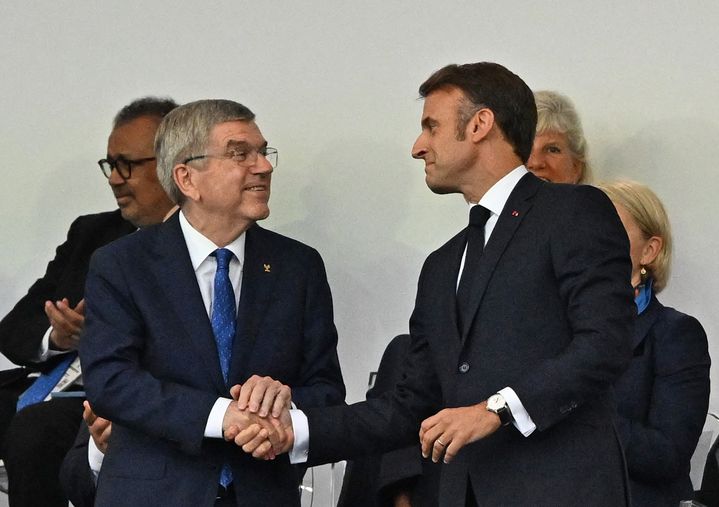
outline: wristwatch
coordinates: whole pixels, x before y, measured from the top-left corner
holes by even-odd
[[[509,407],[504,398],[501,394],[498,393],[488,397],[486,409],[498,415],[502,426],[505,426],[512,422],[513,418]]]

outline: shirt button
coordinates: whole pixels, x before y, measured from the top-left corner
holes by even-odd
[[[465,362],[464,362],[460,364],[459,368],[458,368],[460,373],[465,373],[469,371],[470,367],[469,363]]]

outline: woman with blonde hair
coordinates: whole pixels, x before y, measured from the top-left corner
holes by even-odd
[[[537,127],[532,152],[526,165],[529,170],[542,179],[557,183],[591,183],[591,168],[588,161],[587,152],[587,144],[580,119],[574,106],[570,99],[556,91],[538,91],[534,93],[537,110]]]
[[[672,237],[668,217],[660,200],[648,187],[632,181],[620,181],[609,184],[598,185],[612,200],[629,237],[632,266],[631,282],[634,287],[638,316],[632,342],[634,354],[628,369],[616,384],[619,419],[618,426],[627,461],[633,506],[677,506],[681,500],[693,499],[693,490],[689,475],[691,458],[702,430],[708,407],[710,385],[709,378],[710,361],[706,335],[701,325],[695,318],[661,304],[655,296],[667,285],[671,264]]]

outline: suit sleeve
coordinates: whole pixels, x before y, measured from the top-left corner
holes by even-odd
[[[396,388],[376,398],[348,406],[321,408],[306,410],[310,431],[309,457],[308,462],[310,466],[368,455],[382,453],[417,442],[420,422],[441,405],[441,387],[434,368],[429,345],[424,337],[421,321],[416,307],[410,322],[411,342],[405,360],[403,375]],[[424,276],[420,275],[418,294],[427,289]]]
[[[75,442],[64,458],[60,472],[60,482],[65,494],[74,507],[92,507],[95,503],[95,492],[96,490],[94,478],[88,462],[88,444],[90,436],[87,426],[83,423],[80,427]]]
[[[513,388],[540,431],[550,427],[566,417],[586,402],[594,400],[608,391],[613,383],[626,368],[631,356],[630,340],[636,312],[630,282],[631,268],[628,239],[615,210],[608,198],[598,189],[587,186],[576,186],[558,206],[559,212],[550,217],[547,226],[550,230],[551,261],[562,300],[565,304],[567,320],[571,335],[569,343],[558,354],[539,363],[525,374]]]
[[[630,420],[620,414],[619,430],[624,444],[629,474],[633,477],[648,481],[673,480],[685,473],[701,433],[708,408],[710,384],[709,375],[710,361],[706,335],[700,323],[693,317],[677,313],[680,318],[659,320],[653,327],[654,347],[653,365],[655,374],[648,415],[645,421]]]
[[[82,235],[82,219],[74,220],[69,230],[66,241],[57,248],[54,259],[48,264],[45,274],[32,285],[27,293],[0,323],[0,351],[16,364],[32,366],[40,350],[42,339],[50,324],[44,310],[44,301],[57,299],[59,297],[68,297],[73,305],[82,298],[82,294],[69,294],[57,295],[64,289],[59,286],[61,279],[67,270],[72,268],[74,253]],[[82,279],[77,284],[82,288]]]
[[[323,262],[318,253],[314,251],[308,272],[304,306],[304,340],[302,364],[299,379],[292,387],[293,402],[301,409],[313,407],[335,405],[344,403],[345,389],[337,353],[337,332],[334,324],[332,298]]]
[[[106,247],[98,250],[91,260],[86,287],[86,314],[85,330],[80,348],[87,397],[98,415],[141,432],[148,436],[169,441],[188,454],[198,454],[202,445],[207,418],[219,394],[175,381],[156,378],[141,364],[146,331],[143,317],[123,274],[124,261],[120,262],[115,250]]]

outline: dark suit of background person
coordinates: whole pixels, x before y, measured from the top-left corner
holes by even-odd
[[[143,226],[160,222],[172,205],[157,179],[154,168],[153,146],[154,134],[160,119],[176,105],[172,100],[147,97],[135,100],[120,110],[113,121],[113,129],[108,140],[107,159],[123,166],[122,177],[114,164],[107,177],[120,209],[116,211],[80,217],[72,224],[66,242],[58,248],[55,259],[49,264],[45,276],[34,284],[29,292],[0,324],[0,342],[4,353],[11,359],[22,364],[32,364],[33,354],[39,354],[40,343],[51,324],[46,313],[46,301],[55,302],[67,297],[71,309],[83,298],[84,285],[90,257],[96,249]],[[9,501],[11,506],[67,506],[67,501],[59,485],[58,473],[63,457],[72,444],[82,419],[82,398],[69,399],[54,399],[26,407],[15,415],[4,437],[3,448],[9,483]],[[52,330],[59,334],[67,333],[60,324]],[[15,412],[12,400],[2,410]],[[47,368],[56,362],[49,360]]]
[[[43,310],[45,301],[57,301],[67,297],[71,306],[75,307],[83,297],[85,279],[91,254],[98,248],[120,237],[135,231],[136,227],[122,218],[120,210],[78,217],[71,225],[65,242],[57,248],[55,258],[48,264],[45,274],[32,285],[28,292],[0,323],[0,347],[3,353],[15,363],[26,365],[33,369],[51,369],[61,356],[56,356],[43,363],[33,362],[41,346],[41,341],[49,326],[48,318]],[[25,476],[24,467],[29,467],[27,473],[35,478],[31,488],[49,489],[46,499],[58,497],[57,471],[65,453],[72,443],[81,420],[82,408],[82,397],[52,400],[25,408],[23,416],[13,425],[3,446],[3,456],[12,468],[17,462],[17,474]],[[1,417],[4,424],[0,430],[4,438],[13,418],[18,395],[35,379],[30,378],[18,384],[18,389],[6,388],[2,393]],[[47,477],[48,481],[38,484],[36,477]],[[27,431],[34,438],[22,438]]]
[[[210,100],[185,104],[168,115],[157,133],[158,173],[173,180],[165,186],[182,209],[166,222],[100,249],[92,258],[87,284],[87,339],[81,345],[86,391],[96,413],[112,421],[112,435],[97,483],[97,506],[149,505],[188,506],[214,505],[223,464],[231,465],[235,504],[285,507],[299,504],[299,477],[285,455],[271,461],[258,461],[223,439],[204,437],[212,407],[229,396],[229,385],[244,383],[252,374],[269,376],[292,388],[292,399],[300,408],[342,403],[345,393],[337,356],[331,297],[322,260],[316,250],[253,224],[267,216],[272,166],[263,153],[266,142],[253,120],[254,115],[243,106],[230,101]],[[192,230],[217,246],[229,245],[245,234],[244,262],[228,383],[223,380],[216,343],[186,241]],[[190,128],[202,114],[207,119],[208,139],[199,153],[189,153],[187,145],[177,149],[172,140],[200,134]],[[238,409],[229,399],[224,418]],[[182,231],[180,215],[187,216],[187,233]]]
[[[407,448],[395,450],[385,454],[368,456],[348,462],[337,507],[366,507],[393,506],[395,495],[401,492],[408,492],[408,498],[413,507],[437,505],[437,489],[440,465],[422,459],[419,445],[415,443]],[[402,367],[406,356],[410,351],[411,337],[407,334],[397,336],[389,343],[382,356],[373,387],[367,393],[367,399],[379,398],[384,393],[392,391],[401,380],[403,375]]]
[[[632,341],[634,355],[629,368],[616,384],[620,434],[624,447],[630,479],[633,506],[677,506],[679,501],[693,498],[693,487],[689,476],[690,460],[700,436],[707,413],[709,396],[709,358],[706,334],[697,320],[690,316],[664,306],[654,296],[647,309],[639,315]]]
[[[389,395],[351,406],[308,410],[310,465],[386,450],[415,442],[422,419],[440,411],[422,423],[423,443],[435,458],[445,450],[467,443],[441,471],[439,500],[441,506],[488,505],[624,505],[628,502],[625,468],[614,420],[616,406],[610,387],[626,366],[630,357],[629,342],[634,318],[627,237],[609,200],[592,187],[549,184],[526,173],[510,193],[481,257],[472,287],[471,309],[460,330],[457,320],[456,293],[459,267],[466,246],[463,230],[427,258],[419,279],[415,308],[410,321],[411,347],[401,384]],[[529,156],[537,111],[530,91],[520,79],[500,66],[485,63],[440,69],[419,90],[425,101],[421,132],[412,154],[425,160],[427,185],[437,193],[462,192],[469,202],[478,202],[492,184]],[[501,428],[498,416],[486,410],[486,399],[506,387],[512,387],[537,429],[526,438],[511,425]],[[469,108],[469,119],[457,134],[458,113]],[[470,97],[457,87],[463,82],[480,96]],[[483,182],[476,195],[473,181]]]
[[[91,435],[86,424],[81,424],[74,443],[65,456],[60,471],[60,484],[66,496],[74,507],[93,507],[95,503],[96,487],[95,478],[88,461],[88,443]]]

